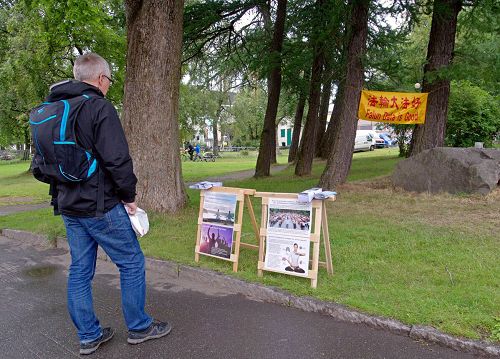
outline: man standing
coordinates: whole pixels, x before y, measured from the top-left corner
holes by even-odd
[[[132,160],[129,154],[127,141],[114,106],[104,98],[112,82],[109,64],[100,55],[89,53],[76,58],[73,70],[75,80],[69,80],[53,85],[46,101],[50,103],[80,96],[87,98],[76,118],[75,132],[78,144],[87,150],[97,159],[98,173],[85,182],[58,183],[55,203],[64,220],[72,261],[69,269],[68,284],[68,309],[73,322],[77,329],[80,342],[80,354],[90,354],[96,351],[99,346],[113,337],[115,331],[111,328],[102,328],[94,312],[91,285],[95,271],[98,244],[103,249],[120,270],[122,309],[128,331],[128,343],[135,344],[167,335],[172,327],[167,323],[154,320],[144,311],[146,290],[144,257],[136,236],[131,226],[127,213],[134,214],[137,207],[135,201],[137,179],[133,172]]]

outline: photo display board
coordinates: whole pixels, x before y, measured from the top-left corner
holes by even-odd
[[[329,275],[333,275],[333,269],[326,209],[326,202],[334,201],[335,197],[320,200],[314,199],[306,203],[298,201],[298,194],[290,193],[255,192],[255,197],[262,197],[261,226],[260,230],[259,253],[257,269],[258,276],[262,277],[265,271],[280,273],[310,279],[312,289],[317,287],[319,266],[325,267]],[[321,236],[323,239],[325,262],[320,262],[320,248]]]
[[[312,213],[312,207],[311,203],[300,203],[296,200],[281,198],[270,198],[268,203],[267,226],[267,234],[265,258],[265,270],[271,270],[288,274],[292,273],[301,276],[308,277],[309,273],[310,245],[310,240]]]
[[[203,253],[229,259],[232,252],[233,238],[233,227],[234,227],[237,198],[236,194],[219,192],[207,192],[204,197],[202,216],[201,237],[199,251]]]
[[[233,271],[237,272],[239,259],[240,245],[255,249],[259,248],[256,246],[240,242],[242,225],[243,209],[246,203],[251,221],[257,238],[258,238],[258,226],[256,222],[254,212],[249,197],[255,193],[255,190],[227,187],[213,187],[200,192],[200,206],[198,220],[198,228],[195,249],[195,261],[199,263],[200,255],[208,256],[228,261],[233,262]]]

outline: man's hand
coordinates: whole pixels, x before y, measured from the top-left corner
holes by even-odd
[[[124,204],[128,213],[131,215],[134,215],[136,212],[137,208],[137,204],[135,202],[129,203],[125,203],[124,201]]]

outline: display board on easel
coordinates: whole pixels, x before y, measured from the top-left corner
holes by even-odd
[[[197,236],[195,250],[195,261],[199,263],[200,255],[202,255],[233,262],[233,271],[237,273],[239,259],[240,245],[251,248],[257,248],[257,246],[245,243],[241,243],[241,235],[243,215],[243,210],[246,203],[249,213],[249,215],[257,238],[259,239],[258,227],[251,202],[249,196],[254,194],[256,190],[228,187],[213,187],[206,190],[202,190],[200,194],[200,207],[199,211]]]
[[[300,203],[297,199],[297,194],[256,192],[254,196],[262,198],[262,212],[259,247],[258,275],[262,276],[264,271],[276,272],[299,277],[311,279],[311,287],[316,288],[318,279],[318,269],[320,264],[325,266],[329,275],[333,275],[333,269],[326,211],[326,202],[335,200],[335,196],[326,200],[313,200],[308,203]],[[319,261],[321,234],[322,232],[325,249],[325,262]]]

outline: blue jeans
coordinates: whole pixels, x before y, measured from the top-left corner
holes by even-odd
[[[69,271],[67,291],[68,295],[68,309],[73,322],[77,329],[79,338],[81,343],[87,343],[99,338],[102,334],[102,329],[93,309],[92,288],[92,282],[95,272],[98,244],[119,268],[121,289],[122,309],[126,324],[129,330],[134,331],[145,330],[152,322],[152,318],[144,311],[146,286],[145,279],[145,263],[143,254],[123,204],[119,204],[101,217],[86,218],[63,215],[72,260]]]

